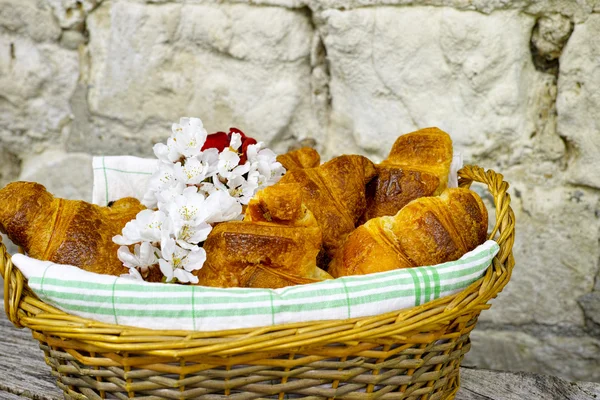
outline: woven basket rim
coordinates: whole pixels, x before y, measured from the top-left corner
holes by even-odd
[[[515,235],[515,217],[510,205],[510,196],[507,192],[508,186],[502,175],[491,170],[485,171],[480,167],[468,165],[459,170],[460,187],[469,187],[472,182],[484,183],[492,195],[496,209],[496,223],[488,238],[497,241],[500,249],[484,276],[459,293],[434,300],[418,306],[373,316],[339,320],[326,320],[284,324],[253,328],[243,328],[215,331],[156,330],[104,323],[68,314],[41,301],[29,288],[23,274],[13,266],[10,256],[0,238],[0,273],[4,278],[4,298],[6,315],[16,327],[27,327],[36,332],[44,332],[83,343],[92,351],[106,350],[142,352],[147,355],[182,358],[206,354],[228,356],[250,352],[278,351],[305,346],[325,346],[333,343],[358,341],[368,339],[374,340],[392,336],[405,343],[428,343],[440,336],[449,322],[467,313],[490,308],[488,301],[499,293],[509,281],[514,265],[512,251]]]

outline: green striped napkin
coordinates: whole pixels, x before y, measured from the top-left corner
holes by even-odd
[[[459,292],[481,277],[499,250],[499,246],[493,241],[487,241],[458,260],[440,265],[390,271],[360,276],[351,276],[309,284],[276,289],[215,288],[172,284],[150,283],[112,276],[91,273],[72,266],[65,266],[34,259],[21,254],[14,255],[12,260],[28,279],[29,287],[44,301],[68,313],[103,322],[153,329],[175,329],[208,331],[320,320],[343,319],[376,315],[422,304],[432,300]]]

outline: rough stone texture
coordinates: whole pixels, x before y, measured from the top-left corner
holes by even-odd
[[[519,173],[510,171],[511,179],[509,179],[514,189],[513,204],[518,224],[516,243],[514,247],[517,261],[510,283],[496,300],[492,301],[493,306],[490,312],[482,312],[482,320],[503,324],[543,323],[548,324],[573,324],[579,326],[584,325],[584,316],[576,298],[592,291],[600,252],[598,245],[598,233],[600,222],[597,215],[600,211],[599,195],[596,191],[582,188],[566,190],[561,187],[526,185],[519,181]]]
[[[237,126],[280,151],[303,143],[319,149],[324,159],[345,152],[367,154],[375,161],[385,156],[396,135],[433,124],[449,131],[466,161],[502,172],[511,184],[511,194],[517,219],[516,266],[510,283],[481,317],[469,361],[483,367],[551,373],[572,379],[599,380],[600,294],[600,118],[600,14],[600,0],[567,0],[250,0],[0,0],[0,186],[15,179],[39,180],[58,196],[87,199],[91,190],[91,154],[151,155],[152,144],[165,139],[180,116],[200,116],[210,131]],[[477,190],[491,206],[491,197],[479,186]]]
[[[52,15],[52,11],[47,2],[40,0],[2,0],[0,3],[0,32],[25,35],[38,42],[51,41],[58,39],[61,33],[60,27],[56,23]]]
[[[53,193],[55,196],[69,199],[91,201],[92,197],[92,184],[93,180],[92,161],[92,156],[86,153],[66,153],[62,150],[50,149],[42,153],[27,158],[23,161],[22,170],[18,180],[36,182],[43,184],[49,192]]]
[[[47,0],[47,2],[52,8],[53,12],[59,23],[61,28],[66,29],[81,28],[85,21],[86,16],[103,1],[101,0]]]
[[[0,187],[2,187],[8,183],[16,179],[19,173],[20,169],[20,160],[16,155],[4,150],[0,150],[0,166],[2,166],[0,169]]]
[[[576,183],[600,188],[600,138],[598,134],[600,126],[600,69],[597,62],[600,58],[600,15],[593,15],[584,23],[575,25],[574,31],[561,56],[557,103],[558,117],[558,132],[565,137],[570,145],[570,159],[568,175],[570,181]]]
[[[560,14],[552,14],[538,19],[533,31],[531,40],[533,60],[537,68],[554,74],[558,73],[558,60],[562,53],[563,48],[568,39],[569,39],[573,29],[573,25],[570,19]]]
[[[516,0],[506,1],[508,0],[307,0],[311,8],[317,10],[328,9],[349,10],[363,7],[384,6],[424,6],[449,7],[460,10],[469,11],[476,11],[486,14],[491,14],[500,10],[515,10],[533,15],[547,14],[552,13],[559,13],[572,18],[577,21],[584,21],[594,9],[594,4],[597,0]],[[283,2],[286,0],[272,0],[270,1]]]
[[[577,300],[583,311],[586,318],[586,326],[592,335],[600,338],[600,291],[596,290],[596,291],[583,295],[577,299]]]
[[[512,11],[497,12],[489,16],[478,13],[431,7],[405,8],[378,7],[343,11],[332,10],[324,11],[324,41],[331,68],[332,117],[346,129],[332,128],[328,140],[334,152],[345,152],[349,150],[346,137],[350,133],[357,147],[379,155],[385,154],[399,133],[412,131],[424,126],[437,126],[453,134],[456,146],[463,150],[467,159],[486,152],[510,149],[510,144],[527,138],[535,130],[528,106],[531,97],[528,89],[543,84],[540,74],[532,66],[529,48],[530,33],[535,21],[532,17]]]
[[[41,150],[50,142],[56,143],[61,141],[71,117],[68,101],[74,90],[78,77],[78,68],[77,53],[61,48],[57,42],[62,32],[54,19],[49,5],[42,0],[14,1],[0,2],[0,148],[18,155]]]
[[[303,137],[317,132],[317,123],[310,106],[310,51],[312,32],[310,20],[304,12],[275,7],[250,7],[246,5],[190,5],[168,4],[151,6],[124,2],[108,2],[100,6],[88,20],[91,59],[88,96],[89,108],[94,120],[89,129],[99,152],[123,151],[123,137],[126,150],[150,149],[153,141],[163,140],[170,134],[169,125],[183,115],[200,115],[209,131],[223,130],[233,126],[243,127],[245,131],[273,144],[297,137]],[[88,148],[90,136],[73,134],[71,142],[75,148]],[[255,23],[262,19],[270,21],[269,26]]]
[[[482,368],[497,369],[504,369],[508,366],[515,371],[521,370],[558,376],[574,380],[600,381],[600,340],[590,337],[547,336],[539,337],[521,332],[476,330],[471,333],[472,347],[464,360],[465,365],[475,365]]]

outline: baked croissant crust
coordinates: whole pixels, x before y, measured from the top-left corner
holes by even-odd
[[[326,255],[331,258],[337,249],[341,246],[346,236],[354,230],[359,219],[364,212],[366,207],[365,186],[376,174],[375,168],[372,162],[363,156],[355,155],[344,155],[335,158],[315,168],[307,168],[288,171],[275,186],[288,183],[296,183],[301,187],[302,201],[313,214],[321,228],[323,239],[323,248]]]
[[[318,167],[320,164],[320,156],[316,150],[312,148],[308,147],[304,147],[297,150],[291,151],[287,153],[277,156],[276,160],[288,171],[297,169],[312,168]]]
[[[440,196],[419,198],[408,204],[394,216],[386,216],[372,219],[359,227],[351,234],[331,263],[328,272],[335,277],[365,274],[403,268],[431,265],[455,260],[485,241],[488,223],[487,210],[478,195],[469,189],[461,188],[451,188],[445,190]]]
[[[17,245],[22,247],[29,256],[42,260],[47,260],[60,264],[74,265],[88,271],[102,274],[117,275],[126,274],[128,270],[117,257],[118,245],[112,241],[113,236],[120,234],[126,223],[135,218],[137,213],[145,208],[139,201],[133,198],[124,198],[115,202],[109,207],[102,207],[82,201],[68,200],[54,197],[41,184],[29,182],[12,182],[0,191],[0,231],[4,232]]]
[[[453,154],[451,138],[448,134],[437,128],[426,128],[400,136],[395,142],[386,160],[377,166],[377,177],[371,181],[367,187],[367,209],[361,221],[366,221],[372,218],[388,215],[395,215],[398,211],[412,200],[421,197],[439,195],[447,186],[447,181]]]
[[[207,258],[202,268],[194,273],[198,276],[200,285],[222,287],[278,288],[293,285],[310,283],[333,278],[328,274],[316,266],[316,259],[321,247],[321,231],[317,222],[313,215],[302,203],[300,187],[294,184],[284,184],[268,187],[259,192],[249,203],[243,221],[233,221],[220,223],[214,227],[204,244]]]

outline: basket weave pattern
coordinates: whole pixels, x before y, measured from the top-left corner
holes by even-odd
[[[469,336],[481,311],[490,307],[488,301],[499,293],[509,280],[514,263],[512,252],[515,219],[502,175],[473,166],[467,166],[459,172],[461,186],[468,186],[474,181],[486,184],[494,200],[496,211],[496,224],[490,235],[500,246],[500,250],[483,277],[460,293],[432,301],[420,306],[381,315],[344,320],[322,321],[212,332],[150,330],[101,323],[67,314],[39,300],[27,286],[23,276],[12,264],[4,246],[0,241],[0,272],[4,278],[4,300],[6,314],[16,326],[30,328],[67,399],[238,399],[285,398],[326,399],[431,399],[452,399],[459,387],[459,365],[470,347]]]

